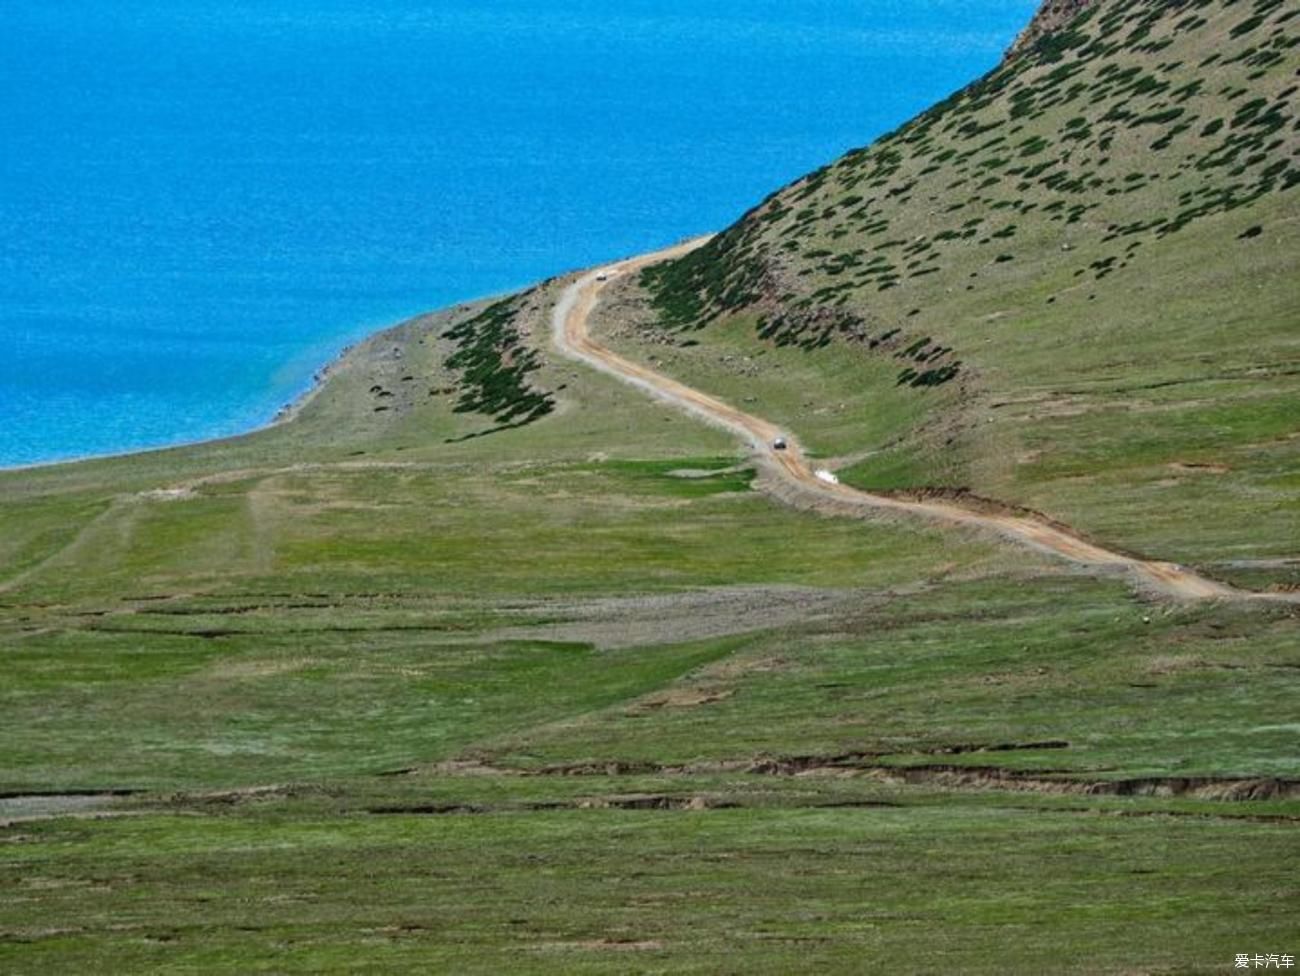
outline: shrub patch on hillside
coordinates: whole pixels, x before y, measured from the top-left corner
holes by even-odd
[[[478,314],[444,332],[442,337],[455,343],[458,349],[446,360],[447,367],[462,371],[454,412],[479,413],[493,418],[497,425],[493,430],[522,426],[544,417],[554,409],[554,399],[550,393],[532,388],[527,375],[540,368],[537,351],[524,345],[515,323],[518,312],[514,298],[493,303]]]

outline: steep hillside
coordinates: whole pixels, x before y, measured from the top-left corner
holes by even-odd
[[[810,409],[781,418],[817,442],[828,410],[840,420],[826,452],[866,459],[845,474],[875,488],[962,487],[1051,512],[1099,535],[1237,572],[1245,560],[1282,557],[1279,529],[1297,523],[1285,461],[1293,449],[1300,312],[1297,80],[1300,11],[1280,0],[1108,0],[1037,39],[990,74],[885,137],[774,194],[701,250],[644,273],[662,331],[696,381],[708,382],[695,354],[721,342],[738,358],[803,349],[802,363],[782,359]],[[746,382],[755,389],[783,381],[756,368]],[[1039,15],[1043,26],[1072,6],[1052,3]],[[1271,524],[1268,538],[1253,538],[1240,526]],[[1195,544],[1184,537],[1189,524],[1202,529]]]

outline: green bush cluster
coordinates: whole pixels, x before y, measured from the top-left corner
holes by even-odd
[[[442,337],[457,343],[457,350],[445,360],[447,367],[461,371],[460,391],[454,410],[461,413],[475,412],[490,416],[501,426],[521,426],[546,416],[555,408],[552,394],[531,388],[527,376],[539,367],[537,351],[523,345],[514,323],[518,312],[513,298],[492,304],[481,312],[446,331]]]

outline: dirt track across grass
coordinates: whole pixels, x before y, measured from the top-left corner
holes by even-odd
[[[1255,599],[1300,602],[1300,595],[1251,593],[1214,581],[1173,563],[1147,560],[1105,548],[1050,520],[1020,513],[977,510],[946,499],[913,500],[875,494],[819,478],[790,432],[619,355],[591,338],[587,325],[603,289],[612,280],[690,252],[710,239],[705,237],[602,267],[583,275],[563,292],[552,313],[553,340],[559,351],[740,436],[750,444],[769,492],[785,501],[831,514],[894,512],[991,532],[1005,539],[1100,572],[1127,574],[1141,589],[1180,600]],[[779,437],[786,445],[780,451],[772,446]]]

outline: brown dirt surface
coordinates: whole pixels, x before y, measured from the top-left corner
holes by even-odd
[[[553,622],[506,627],[490,631],[490,640],[540,640],[589,643],[603,650],[615,650],[657,643],[681,643],[775,628],[829,618],[838,612],[861,606],[870,595],[854,591],[791,586],[753,585],[716,587],[687,592],[604,598],[571,602],[550,602],[520,606],[517,611],[524,616],[542,611],[556,618]]]

